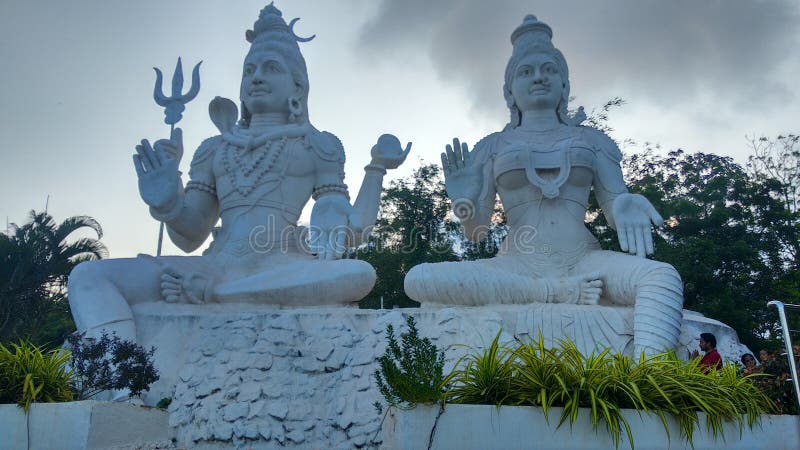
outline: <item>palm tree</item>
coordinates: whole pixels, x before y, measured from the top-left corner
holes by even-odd
[[[66,299],[66,286],[69,274],[76,265],[82,262],[108,257],[107,249],[99,240],[102,236],[102,229],[97,221],[87,216],[76,216],[68,218],[59,224],[47,213],[31,211],[29,222],[19,226],[14,224],[6,234],[0,233],[0,342],[25,338],[40,344],[59,344],[67,333],[74,329]],[[80,238],[70,242],[67,240],[74,232],[86,228],[96,232],[97,238]]]

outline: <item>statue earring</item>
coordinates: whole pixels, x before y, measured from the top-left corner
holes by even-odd
[[[289,122],[295,123],[298,117],[302,114],[303,110],[302,105],[300,101],[297,97],[292,97],[288,99],[289,111]]]

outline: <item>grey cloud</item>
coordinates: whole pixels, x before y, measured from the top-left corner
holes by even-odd
[[[795,51],[800,35],[800,7],[795,1],[637,1],[615,0],[599,2],[564,1],[556,3],[513,0],[498,2],[446,0],[431,1],[419,0],[394,1],[383,0],[376,16],[361,29],[361,50],[377,59],[385,59],[397,51],[420,52],[431,59],[440,78],[447,83],[461,86],[473,100],[473,109],[494,116],[505,111],[501,91],[503,68],[510,52],[509,35],[527,13],[534,13],[554,29],[554,44],[563,51],[570,65],[573,93],[599,103],[622,92],[637,96],[638,100],[665,103],[690,102],[697,96],[720,98],[720,108],[738,108],[746,104],[764,109],[776,101],[792,101],[791,81],[773,75],[782,64],[800,68],[800,55]]]

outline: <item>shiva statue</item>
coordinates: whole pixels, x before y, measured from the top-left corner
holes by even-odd
[[[407,296],[424,304],[467,305],[554,303],[633,307],[633,353],[653,354],[676,347],[682,324],[683,286],[678,273],[671,265],[644,258],[654,252],[651,225],[660,226],[664,221],[645,197],[627,192],[620,166],[622,155],[616,143],[602,132],[579,124],[586,118],[581,107],[575,115],[567,109],[570,90],[568,67],[563,54],[552,45],[552,29],[529,14],[511,36],[513,51],[505,70],[504,94],[511,118],[503,130],[493,133],[478,142],[472,150],[456,138],[441,156],[447,193],[468,238],[474,242],[485,238],[498,194],[510,228],[497,256],[486,260],[424,264],[412,268],[404,279]],[[591,188],[610,226],[616,230],[622,252],[603,251],[584,223]]]
[[[89,262],[78,265],[69,279],[69,300],[78,329],[93,335],[106,331],[128,340],[137,339],[131,305],[160,300],[173,303],[249,303],[294,307],[350,304],[363,298],[375,286],[375,271],[366,261],[340,259],[346,248],[365,241],[377,216],[383,177],[388,169],[396,169],[407,157],[411,144],[402,149],[396,137],[384,134],[372,149],[372,158],[355,202],[351,205],[344,179],[345,152],[337,136],[317,130],[309,121],[308,106],[309,83],[306,65],[298,44],[301,39],[293,31],[294,20],[288,26],[279,10],[271,4],[263,9],[246,38],[252,44],[244,60],[240,91],[241,115],[234,101],[216,97],[209,106],[210,117],[221,133],[202,142],[193,157],[185,187],[177,167],[183,152],[182,131],[177,127],[169,138],[152,143],[142,139],[133,157],[141,196],[154,219],[165,223],[172,242],[187,253],[197,250],[211,233],[214,240],[201,256],[145,256]],[[302,209],[311,198],[315,199],[307,234],[297,225]]]

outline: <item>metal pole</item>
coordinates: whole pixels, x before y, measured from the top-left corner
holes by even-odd
[[[156,256],[161,256],[162,252],[162,246],[164,230],[164,226],[165,226],[164,222],[160,222],[158,238],[157,249]]]
[[[779,318],[781,323],[782,331],[786,347],[789,366],[796,397],[796,401],[800,408],[800,380],[798,380],[798,374],[793,352],[790,334],[790,331],[786,317],[785,310],[787,306],[791,309],[800,311],[800,306],[796,305],[786,305],[779,301],[770,301],[767,306],[775,306],[778,311]]]

